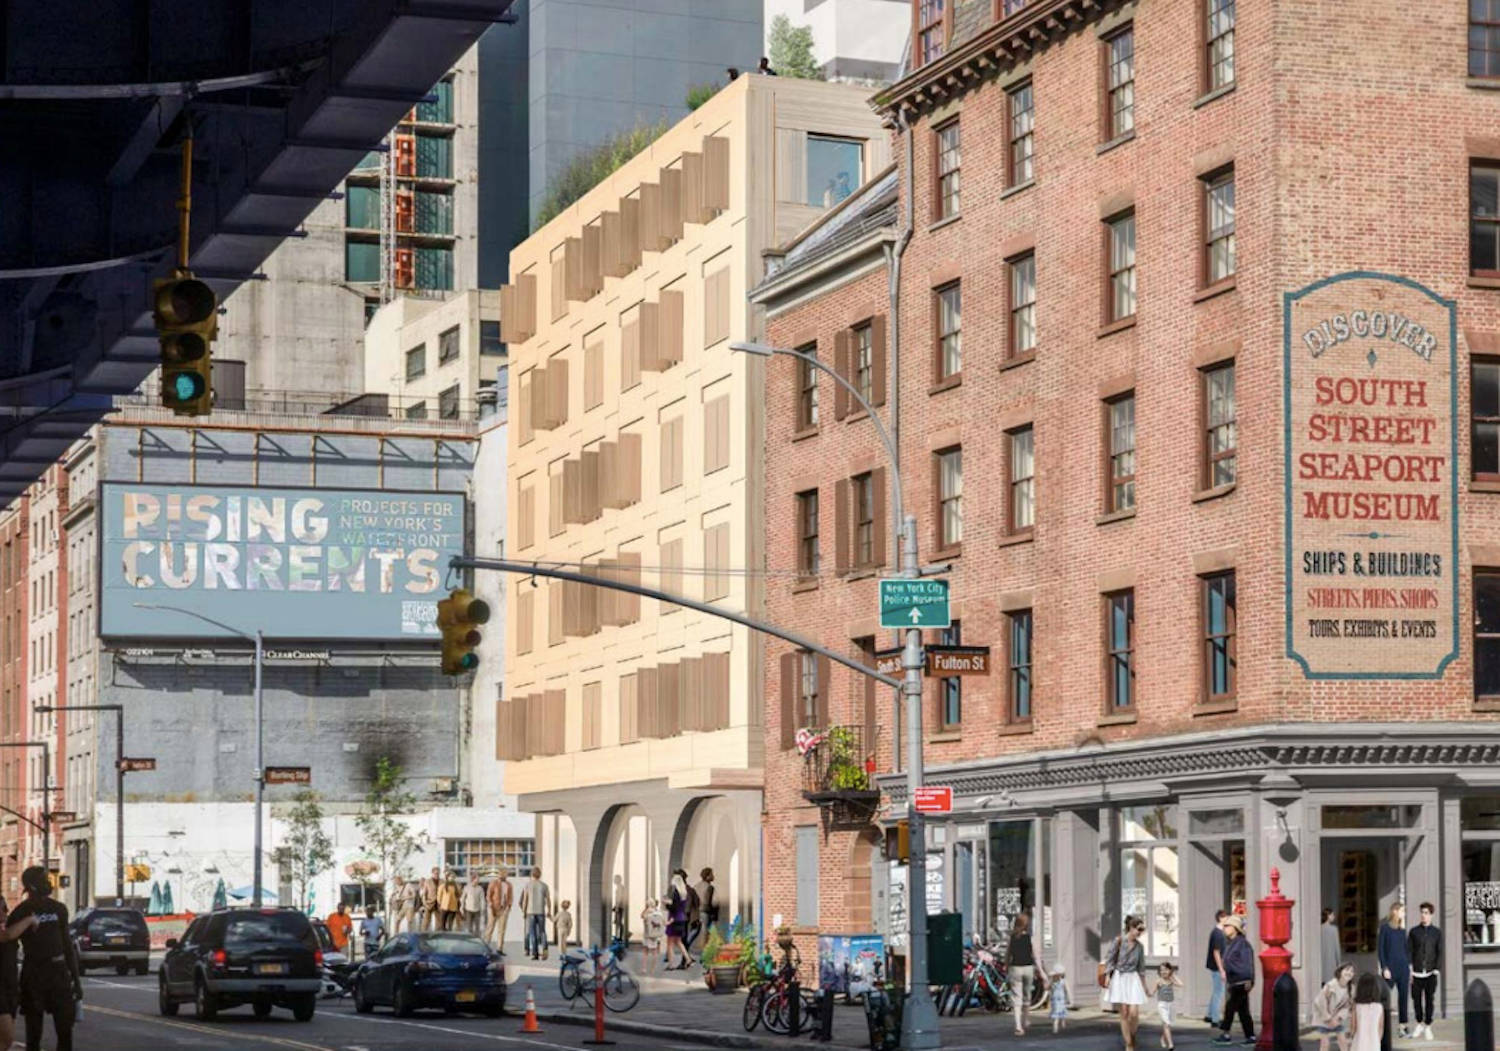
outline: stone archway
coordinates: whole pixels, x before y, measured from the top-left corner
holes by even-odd
[[[749,923],[754,917],[755,905],[751,893],[756,884],[754,865],[758,856],[758,831],[746,823],[743,806],[727,796],[703,796],[692,799],[684,808],[677,821],[671,848],[672,868],[681,867],[689,873],[689,882],[697,882],[704,867],[713,868],[715,875],[715,893],[721,926],[726,927],[737,918]]]
[[[648,897],[658,896],[664,883],[663,859],[657,844],[651,817],[640,805],[623,803],[608,808],[598,826],[590,866],[590,887],[593,904],[590,914],[589,934],[602,945],[622,929],[627,938],[639,938],[639,918]]]
[[[848,874],[845,881],[845,905],[851,932],[874,931],[873,892],[874,861],[877,856],[880,843],[878,832],[872,828],[865,828],[856,835],[852,844]]]

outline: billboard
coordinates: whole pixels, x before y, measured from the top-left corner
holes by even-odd
[[[124,483],[103,484],[100,635],[123,638],[231,638],[260,629],[268,639],[354,639],[376,641],[437,638],[436,603],[443,596],[449,558],[464,552],[465,504],[461,494],[444,493]],[[190,614],[225,622],[232,632]],[[144,609],[139,606],[171,606],[175,609]]]

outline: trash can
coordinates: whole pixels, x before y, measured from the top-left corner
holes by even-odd
[[[948,986],[963,982],[962,915],[957,912],[941,912],[927,916],[928,970],[928,981],[930,986]]]

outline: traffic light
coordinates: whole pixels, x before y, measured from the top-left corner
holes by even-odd
[[[179,415],[207,415],[212,409],[211,361],[210,344],[216,336],[218,303],[216,295],[206,283],[189,275],[155,281],[154,318],[160,342],[162,405]]]
[[[452,676],[475,669],[479,662],[474,650],[481,640],[481,635],[477,628],[489,621],[490,611],[487,603],[475,597],[466,589],[460,588],[452,591],[447,599],[439,600],[437,622],[442,634],[442,673]]]
[[[900,820],[895,825],[886,827],[886,859],[905,863],[909,861],[910,855],[910,829],[908,820]]]

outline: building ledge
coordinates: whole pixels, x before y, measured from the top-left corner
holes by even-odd
[[[1096,155],[1102,155],[1130,142],[1134,141],[1136,137],[1136,133],[1133,128],[1132,130],[1100,144],[1096,148]]]
[[[1095,520],[1096,525],[1101,526],[1135,518],[1137,513],[1136,508],[1132,507],[1100,515]]]
[[[1102,727],[1133,724],[1138,721],[1137,714],[1133,711],[1103,716],[1098,719],[1096,725]]]
[[[997,736],[1016,736],[1034,733],[1034,723],[1030,720],[1021,721],[999,724],[996,729]]]
[[[928,225],[927,232],[931,233],[954,224],[963,218],[962,212],[960,212],[934,221]]]
[[[1471,492],[1494,493],[1500,493],[1500,480],[1488,479],[1474,479],[1469,482],[1468,488]]]
[[[1199,290],[1193,297],[1193,303],[1200,303],[1217,297],[1225,293],[1233,291],[1236,287],[1236,276],[1232,275]]]
[[[1204,94],[1193,102],[1192,108],[1198,109],[1218,99],[1234,93],[1237,84],[1232,82]]]
[[[1034,539],[1034,529],[1028,529],[1028,530],[1010,535],[1001,537],[997,542],[997,546],[1003,548],[1027,543],[1031,543]]]
[[[1013,185],[1006,188],[1000,193],[999,198],[1004,200],[1021,193],[1028,189],[1032,188],[1036,182],[1034,177]]]
[[[1011,356],[1000,363],[999,368],[1002,372],[1025,365],[1035,360],[1037,352],[1035,348]]]
[[[761,791],[765,783],[764,771],[758,768],[747,769],[701,768],[678,771],[667,775],[667,787],[674,789],[695,789],[706,788],[724,790],[746,790]]]
[[[962,384],[962,370],[941,380],[937,381],[929,387],[928,392],[930,396],[938,394],[957,387]]]
[[[1231,482],[1226,484],[1211,488],[1200,490],[1194,493],[1191,499],[1193,503],[1202,503],[1212,501],[1227,496],[1235,491],[1237,483]]]
[[[1494,289],[1500,289],[1500,276],[1492,276],[1470,275],[1467,280],[1467,286],[1471,288]]]
[[[1190,714],[1195,717],[1226,714],[1238,711],[1237,699],[1232,698],[1218,699],[1211,702],[1201,702],[1192,708]]]
[[[1136,315],[1130,316],[1102,325],[1097,334],[1100,339],[1132,328],[1136,325]]]

